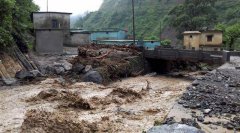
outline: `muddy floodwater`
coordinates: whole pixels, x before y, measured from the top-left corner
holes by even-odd
[[[25,115],[28,110],[36,109],[48,112],[59,113],[63,114],[75,121],[85,121],[89,123],[102,123],[103,120],[109,123],[108,128],[104,130],[107,132],[120,132],[124,133],[129,132],[134,133],[132,132],[140,133],[147,130],[153,126],[155,121],[162,121],[167,115],[180,95],[185,91],[187,86],[190,85],[191,81],[161,76],[149,77],[151,76],[139,76],[141,77],[129,78],[118,81],[106,86],[82,82],[71,85],[62,86],[60,81],[57,79],[48,79],[38,84],[12,87],[1,87],[0,94],[0,132],[21,132],[23,122],[26,117]],[[68,91],[79,94],[88,104],[90,107],[88,109],[84,108],[61,108],[64,103],[63,99],[53,100],[46,99],[30,100],[39,95],[40,91],[45,91],[50,89],[54,89],[58,91]],[[43,131],[37,129],[31,130],[27,125],[25,131],[34,131],[38,132]]]

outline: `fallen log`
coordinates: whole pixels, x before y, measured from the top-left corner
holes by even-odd
[[[94,59],[102,59],[108,56],[113,50],[109,51],[107,53],[97,57],[94,57]]]

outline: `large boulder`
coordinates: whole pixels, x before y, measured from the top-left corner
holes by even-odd
[[[99,72],[95,71],[90,71],[86,73],[83,78],[84,82],[91,82],[99,84],[103,83],[103,78]]]
[[[147,133],[204,133],[203,131],[198,129],[194,127],[189,126],[184,124],[176,124],[178,123],[171,125],[166,125],[156,126],[147,131]]]
[[[0,79],[0,86],[6,85],[10,85],[8,86],[13,85],[18,81],[14,78],[11,78],[3,79],[3,82],[1,82],[1,77]]]
[[[57,63],[55,63],[56,65],[54,66],[61,66],[67,71],[71,70],[73,66],[72,65],[72,64],[65,60],[62,60]]]
[[[15,76],[17,79],[34,79],[34,78],[43,76],[44,75],[37,70],[28,71],[24,70],[20,70],[22,71],[18,71]]]
[[[33,70],[29,72],[35,77],[42,77],[44,75],[38,70]]]
[[[64,67],[60,66],[56,67],[55,65],[54,70],[56,74],[63,74],[65,71]]]
[[[23,70],[22,70],[20,71],[18,71],[15,76],[17,79],[32,79],[36,77],[29,71]]]
[[[79,64],[74,65],[72,69],[72,71],[78,73],[82,73],[85,68],[85,66],[81,64],[77,63]]]

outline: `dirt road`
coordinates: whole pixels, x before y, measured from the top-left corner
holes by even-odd
[[[1,87],[0,94],[0,132],[21,132],[21,126],[24,120],[27,110],[36,109],[44,110],[48,112],[61,113],[77,122],[86,121],[89,123],[102,123],[103,119],[109,123],[111,127],[104,131],[109,132],[135,132],[140,133],[147,130],[153,126],[154,122],[163,120],[168,114],[174,104],[176,99],[184,92],[186,87],[190,84],[190,82],[182,79],[178,79],[161,76],[153,77],[141,76],[143,77],[130,78],[119,81],[106,86],[98,85],[91,83],[78,83],[67,86],[62,86],[54,79],[48,79],[37,85],[31,85],[14,87],[10,88],[6,87],[5,88]],[[44,100],[44,99],[28,102],[32,97],[36,97],[42,90],[54,89],[58,91],[70,91],[79,94],[90,105],[95,105],[91,109],[73,108],[60,108],[58,107],[63,104],[62,98],[61,100]],[[33,127],[27,127],[29,123],[25,123],[25,131],[30,131],[42,132],[40,124],[37,124],[38,128],[33,130],[27,128],[35,128]],[[44,126],[45,130],[52,131]],[[98,100],[96,105],[96,99]]]

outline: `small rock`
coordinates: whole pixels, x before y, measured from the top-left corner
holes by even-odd
[[[55,74],[56,72],[55,73],[55,68],[52,66],[47,66],[46,69],[46,74]]]
[[[199,82],[195,80],[192,84],[192,86],[198,86],[199,84]]]
[[[229,84],[225,84],[226,89],[228,86],[229,88]]]
[[[204,71],[208,71],[210,70],[206,67],[203,67],[202,70]]]
[[[11,78],[3,79],[3,83],[1,80],[1,77],[0,79],[0,86],[6,85],[10,86],[16,84],[17,80],[15,78]]]
[[[239,131],[240,131],[240,126],[235,127],[236,130]]]
[[[211,125],[208,127],[214,130],[217,130],[218,128],[216,126]]]
[[[206,125],[208,125],[212,123],[210,121],[206,121],[202,123]]]
[[[231,130],[235,128],[234,127],[232,124],[228,123],[226,127],[228,127],[226,128]]]
[[[63,74],[65,71],[66,70],[62,67],[55,67],[55,73],[58,74]]]
[[[62,67],[67,71],[71,70],[72,68],[72,64],[68,62],[65,60],[64,59],[61,63]]]
[[[182,118],[180,123],[183,124],[190,125],[188,126],[193,126],[200,129],[201,128],[198,124],[195,119],[190,119]]]
[[[206,109],[202,112],[205,114],[209,114],[212,110],[210,109]]]
[[[189,108],[189,105],[187,104],[183,104],[184,109],[185,108]]]
[[[204,118],[202,116],[198,116],[197,119],[199,122],[204,122]]]
[[[195,104],[190,104],[189,107],[191,109],[197,109],[197,105]]]
[[[240,66],[236,66],[238,67],[235,67],[235,69],[240,70]]]
[[[85,74],[83,78],[85,82],[91,82],[100,84],[103,83],[103,79],[99,72],[95,71],[89,71],[89,72]]]
[[[55,80],[60,84],[64,85],[66,82],[64,78],[62,77],[60,77]]]
[[[196,113],[192,113],[192,117],[195,118],[197,117]]]
[[[179,104],[184,104],[184,101],[183,100],[179,100],[178,103]]]
[[[174,117],[169,117],[171,118],[166,118],[162,124],[166,124],[170,125],[176,123],[176,119],[175,121]]]
[[[66,60],[62,60],[58,62],[54,62],[54,65],[53,65],[55,68],[62,67],[64,68],[64,70],[68,71],[72,69],[72,64],[66,61]]]
[[[197,108],[200,108],[201,106],[200,102],[199,104],[198,102],[196,105]]]
[[[39,71],[37,70],[34,70],[30,71],[31,75],[32,73],[34,77],[40,77],[44,75]]]
[[[77,64],[73,66],[72,71],[78,73],[82,73],[83,69],[84,71],[85,66],[81,64]]]
[[[92,66],[91,65],[87,65],[83,71],[85,73],[87,73],[92,70]]]

